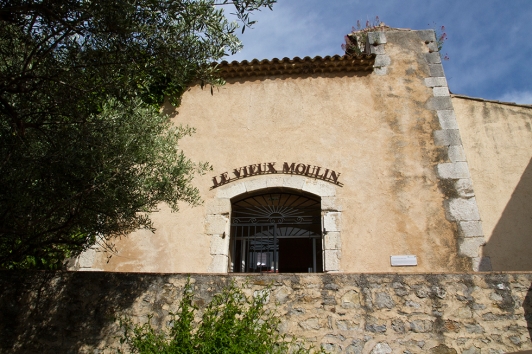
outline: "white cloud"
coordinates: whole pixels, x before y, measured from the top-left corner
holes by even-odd
[[[267,59],[300,56],[298,57],[332,54],[336,53],[324,53],[327,49],[325,44],[331,41],[331,31],[324,28],[324,21],[315,9],[310,9],[303,13],[300,7],[294,5],[297,3],[281,2],[274,6],[274,11],[264,10],[252,18],[257,21],[253,29],[248,29],[243,35],[239,35],[244,45],[243,51],[226,59],[230,61],[235,60]],[[335,40],[339,49],[343,37]]]
[[[504,94],[498,98],[499,101],[506,102],[512,102],[520,104],[527,104],[531,105],[532,103],[532,91],[512,91]]]

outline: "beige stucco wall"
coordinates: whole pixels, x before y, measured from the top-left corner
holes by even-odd
[[[457,97],[452,98],[472,177],[487,243],[483,250],[484,255],[489,256],[494,270],[532,270],[532,117],[532,108]]]
[[[439,188],[434,166],[447,158],[445,152],[433,144],[433,131],[440,129],[436,111],[426,108],[434,90],[425,85],[424,79],[430,76],[425,56],[428,51],[426,43],[413,32],[387,32],[386,54],[392,59],[385,73],[336,74],[311,75],[292,77],[271,76],[228,80],[227,84],[211,93],[196,86],[186,93],[173,119],[175,123],[193,126],[197,131],[193,137],[183,139],[181,145],[186,155],[195,161],[209,161],[213,166],[213,172],[194,180],[207,205],[216,198],[217,189],[210,190],[213,177],[245,165],[264,162],[276,162],[279,169],[285,161],[312,164],[340,172],[343,187],[335,186],[336,208],[340,209],[342,226],[340,272],[420,272],[470,270],[470,263],[457,256],[456,225],[446,219],[444,207],[445,197]],[[108,261],[102,253],[98,255],[92,268],[121,271],[193,272],[208,272],[213,259],[210,253],[211,237],[206,234],[206,207],[191,208],[185,204],[179,213],[169,213],[166,208],[153,215],[157,232],[153,235],[143,230],[117,242],[118,253]],[[417,255],[419,266],[398,268],[390,266],[390,255]],[[251,177],[257,180],[272,178],[272,176]]]

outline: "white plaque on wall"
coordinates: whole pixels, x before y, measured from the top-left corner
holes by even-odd
[[[391,266],[417,266],[417,256],[413,255],[397,255],[389,257],[391,258]]]

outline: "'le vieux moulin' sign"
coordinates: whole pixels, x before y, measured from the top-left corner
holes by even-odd
[[[283,173],[281,174],[294,174],[307,176],[313,178],[319,179],[341,186],[343,185],[338,180],[340,173],[329,169],[325,169],[321,167],[308,164],[298,163],[290,163],[284,162],[282,169],[277,169],[275,166],[276,162],[268,162],[248,165],[233,169],[232,174],[235,176],[230,176],[228,172],[224,172],[218,176],[212,178],[213,184],[211,190],[235,180],[258,175]]]

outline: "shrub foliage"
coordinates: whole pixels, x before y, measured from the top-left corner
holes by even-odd
[[[124,331],[121,342],[128,352],[145,354],[152,353],[176,354],[195,353],[213,354],[218,353],[230,354],[235,353],[252,353],[256,354],[265,353],[271,354],[278,353],[311,353],[315,349],[305,347],[301,342],[294,338],[290,341],[277,330],[282,319],[274,312],[265,307],[269,297],[270,289],[257,292],[252,296],[247,296],[242,289],[232,283],[214,296],[210,303],[203,309],[203,313],[199,321],[194,320],[198,307],[194,305],[194,294],[190,281],[186,284],[177,313],[173,314],[167,328],[157,329],[151,324],[151,320],[143,324],[133,324],[130,318],[120,318],[120,324]]]

